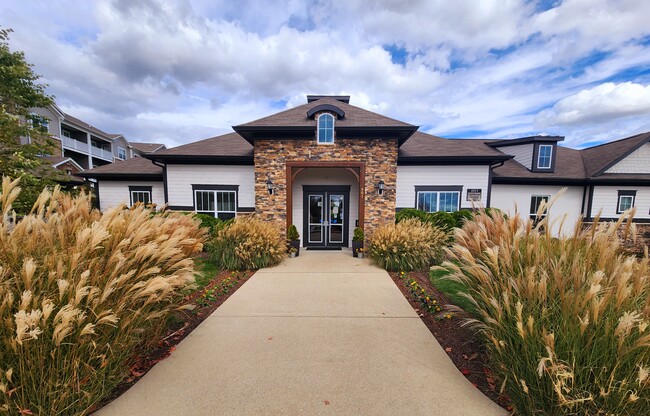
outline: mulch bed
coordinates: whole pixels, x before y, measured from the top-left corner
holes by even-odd
[[[93,412],[108,404],[126,391],[149,371],[155,364],[169,356],[180,342],[222,304],[254,274],[256,270],[250,271],[233,272],[225,270],[218,273],[205,287],[186,296],[182,305],[191,305],[194,309],[176,311],[166,332],[156,346],[141,347],[133,358],[133,364],[130,369],[130,375],[115,388],[111,394],[104,398]]]
[[[486,365],[487,359],[486,351],[480,338],[471,328],[461,327],[462,321],[467,315],[456,312],[449,313],[444,306],[452,304],[448,298],[431,284],[428,272],[422,271],[418,272],[409,272],[403,275],[397,272],[389,272],[391,277],[424,323],[446,352],[459,371],[477,388],[489,398],[507,410],[511,410],[507,399],[499,394],[499,388]],[[420,288],[426,290],[423,294],[434,300],[441,310],[430,312],[413,294],[409,286],[411,279],[415,280]]]

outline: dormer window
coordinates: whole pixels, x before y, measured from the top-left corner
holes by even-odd
[[[552,159],[553,145],[540,145],[538,151],[537,169],[551,169],[552,165]]]
[[[318,117],[318,121],[317,142],[320,144],[334,144],[334,118],[331,114],[327,113],[323,113]]]

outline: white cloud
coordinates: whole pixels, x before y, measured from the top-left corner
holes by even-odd
[[[638,115],[650,115],[650,85],[646,86],[630,82],[619,83],[605,83],[590,89],[586,89],[559,101],[550,109],[545,110],[539,113],[535,120],[536,126],[543,128],[558,126],[574,126],[588,124],[606,123],[621,118]]]
[[[593,0],[568,0],[545,12],[536,13],[532,2],[510,0],[504,1],[384,0],[377,2],[350,0],[243,2],[196,0],[164,1],[101,0],[78,7],[60,7],[17,0],[6,0],[0,7],[0,25],[15,27],[11,46],[24,51],[64,108],[105,130],[124,133],[133,140],[164,140],[170,145],[188,142],[229,130],[230,126],[276,112],[284,101],[290,106],[304,103],[306,93],[350,94],[353,104],[429,128],[432,133],[443,135],[465,135],[467,131],[485,131],[492,137],[509,137],[541,130],[572,135],[566,142],[579,143],[599,134],[587,122],[617,135],[626,129],[617,124],[597,122],[626,113],[627,124],[635,129],[644,127],[633,100],[624,101],[634,91],[622,90],[616,96],[620,104],[597,117],[595,111],[605,111],[605,104],[596,105],[598,92],[589,100],[569,99],[633,68],[650,68],[650,46],[638,41],[650,33],[644,17],[650,14],[650,2]],[[396,45],[409,51],[404,65],[393,63],[385,45]],[[641,87],[649,82],[641,75],[624,78]],[[569,113],[561,106],[571,107],[584,121],[571,122]],[[596,63],[584,64],[595,50],[605,53]],[[539,108],[555,106],[538,116]]]

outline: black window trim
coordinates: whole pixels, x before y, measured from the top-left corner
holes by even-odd
[[[537,218],[537,213],[539,209],[539,202],[536,207],[536,208],[533,213],[532,207],[533,207],[532,201],[533,203],[533,198],[546,198],[546,202],[548,203],[551,199],[551,195],[545,194],[531,194],[530,199],[531,204],[529,210],[529,216],[532,220],[533,219]],[[546,217],[548,215],[549,211],[548,206],[546,210],[540,217],[542,218]]]
[[[550,142],[543,142],[541,143],[534,143],[533,152],[533,158],[532,165],[530,168],[531,171],[536,172],[545,172],[552,173],[555,171],[557,152],[557,147],[556,143]],[[545,168],[539,167],[539,150],[540,146],[551,146],[551,164],[549,168]]]
[[[621,214],[625,211],[620,209],[621,197],[625,196],[626,197],[632,196],[632,203],[630,208],[634,208],[636,200],[636,195],[637,191],[635,190],[618,190],[617,197],[617,201],[616,212],[617,214]]]
[[[152,192],[153,187],[151,186],[129,186],[129,194],[130,206],[134,206],[133,197],[133,192],[147,192],[149,193],[149,197],[150,203],[153,203]]]
[[[193,201],[192,210],[197,213],[196,198],[196,191],[230,191],[235,193],[235,216],[236,218],[239,212],[246,212],[244,211],[240,211],[239,202],[239,185],[210,184],[192,184],[192,195]],[[215,198],[215,212],[214,210],[215,217],[218,217],[218,212],[216,209],[216,196]]]
[[[418,194],[421,192],[458,192],[459,194],[457,210],[461,209],[462,198],[463,186],[456,185],[446,186],[435,186],[415,185],[415,197],[414,208],[418,210]]]

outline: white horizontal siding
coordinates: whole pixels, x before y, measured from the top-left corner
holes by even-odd
[[[162,182],[128,181],[119,181],[99,180],[99,197],[100,207],[102,211],[112,208],[121,204],[129,205],[130,201],[129,186],[152,186],[152,202],[161,208],[164,204],[164,188]]]
[[[602,218],[617,218],[621,215],[616,213],[618,201],[618,191],[626,190],[637,191],[634,205],[636,208],[635,219],[646,219],[650,218],[650,187],[618,186],[595,186],[593,193],[591,216],[596,216],[600,210]]]
[[[530,215],[531,196],[535,195],[542,196],[547,195],[552,198],[563,188],[559,186],[531,185],[507,185],[497,184],[492,186],[491,206],[499,209],[511,215],[516,211],[520,213],[524,218]],[[559,233],[560,221],[566,216],[565,222],[563,226],[563,234],[572,232],[574,224],[581,216],[581,209],[584,187],[580,186],[567,187],[566,192],[555,201],[549,212],[552,224],[552,230],[555,235]]]
[[[301,235],[301,245],[304,232],[303,227],[303,185],[350,185],[349,215],[349,237],[348,245],[351,245],[351,241],[356,222],[358,220],[359,196],[359,185],[355,176],[350,172],[344,169],[322,168],[308,168],[298,174],[293,182],[292,197],[292,220]]]
[[[461,208],[473,208],[472,201],[467,201],[467,189],[481,189],[481,197],[480,206],[487,206],[487,199],[489,175],[489,167],[485,165],[451,166],[440,166],[398,166],[397,173],[396,207],[400,208],[415,208],[415,186],[462,186],[461,203]]]
[[[641,147],[630,154],[610,168],[604,172],[606,173],[650,173],[650,144],[646,144]]]
[[[169,206],[193,206],[193,195],[192,184],[229,185],[239,185],[238,200],[239,207],[255,207],[254,174],[254,167],[246,165],[183,165],[169,164],[167,168],[168,202]]]

